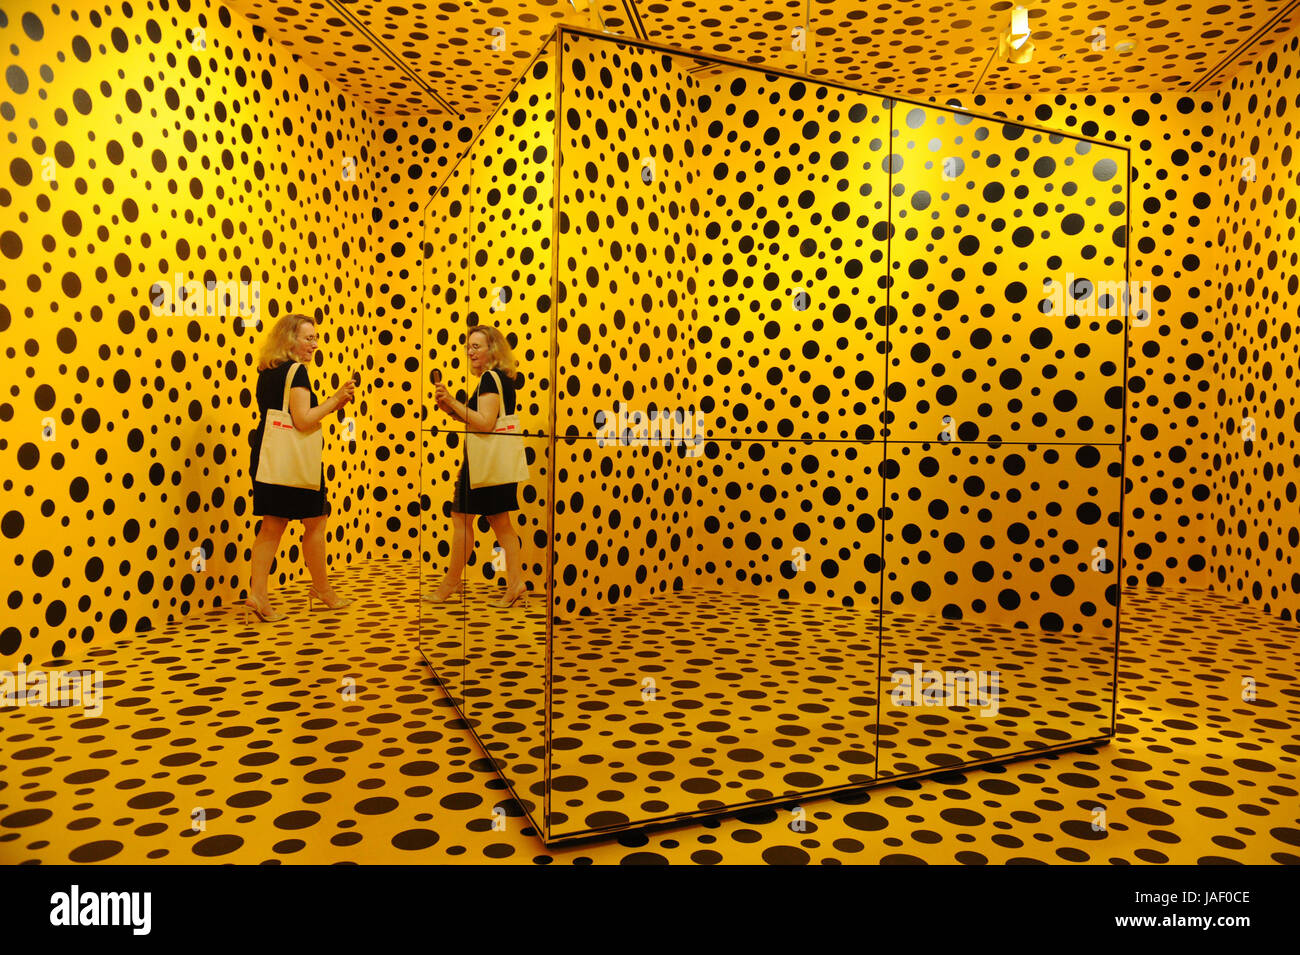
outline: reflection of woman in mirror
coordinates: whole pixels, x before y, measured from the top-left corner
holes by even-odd
[[[473,549],[473,535],[476,516],[485,516],[504,552],[506,564],[506,594],[492,606],[510,607],[528,591],[522,577],[520,538],[514,529],[511,512],[519,509],[516,483],[470,488],[466,463],[463,459],[452,505],[453,541],[447,577],[427,600],[440,602],[462,592],[462,575]],[[435,396],[439,407],[456,420],[464,422],[469,430],[482,433],[493,433],[499,415],[516,414],[515,379],[518,363],[508,343],[496,327],[474,326],[467,338],[469,371],[481,380],[467,403],[456,400],[440,380],[435,387]],[[498,380],[503,393],[498,393]]]

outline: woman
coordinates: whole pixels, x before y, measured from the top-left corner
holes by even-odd
[[[309,594],[309,610],[313,596],[332,609],[339,609],[352,601],[341,599],[328,583],[326,568],[326,524],[331,510],[326,495],[323,468],[319,490],[266,484],[256,480],[267,411],[282,407],[286,377],[294,362],[299,362],[289,395],[289,408],[295,429],[307,433],[318,429],[322,420],[352,400],[355,385],[350,377],[337,392],[319,406],[306,369],[317,348],[315,319],[303,314],[289,314],[276,321],[264,343],[257,366],[259,374],[256,391],[261,418],[252,438],[253,514],[263,518],[252,548],[250,596],[244,606],[264,622],[284,619],[285,614],[273,613],[267,593],[269,573],[282,535],[290,519],[304,521],[303,555],[313,582]]]
[[[470,488],[466,461],[462,462],[452,506],[453,542],[448,575],[428,600],[438,603],[462,592],[462,576],[473,549],[474,522],[477,515],[485,516],[504,552],[507,572],[506,592],[503,598],[493,602],[491,606],[510,607],[528,592],[522,577],[520,540],[514,529],[511,512],[519,509],[516,483]],[[440,380],[435,387],[436,403],[451,417],[466,424],[468,430],[481,433],[493,433],[499,415],[516,414],[515,378],[519,365],[503,335],[495,327],[475,326],[466,337],[470,372],[481,378],[467,404],[454,399]],[[498,380],[503,393],[498,393]]]

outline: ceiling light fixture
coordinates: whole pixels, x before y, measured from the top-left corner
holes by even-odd
[[[1029,26],[1029,12],[1024,6],[1018,6],[1013,9],[1009,28],[999,35],[998,56],[1009,63],[1024,64],[1032,60],[1035,48],[1031,38],[1031,32]]]
[[[569,0],[569,5],[578,13],[586,12],[590,19],[593,15],[599,26],[601,32],[608,32],[603,20],[603,16],[600,11],[600,4],[599,0]]]

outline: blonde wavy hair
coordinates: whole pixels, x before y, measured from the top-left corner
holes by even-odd
[[[293,354],[300,325],[305,322],[316,325],[315,317],[299,313],[283,315],[271,328],[262,345],[257,366],[258,371],[276,367],[286,362],[297,361]]]
[[[519,364],[508,342],[499,330],[495,326],[478,325],[471,327],[467,335],[467,345],[470,336],[477,334],[485,337],[487,341],[486,367],[505,372],[513,378],[517,373]]]

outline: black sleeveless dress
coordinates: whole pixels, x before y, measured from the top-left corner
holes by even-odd
[[[286,377],[292,362],[285,362],[280,365],[259,372],[256,393],[260,414],[258,426],[251,434],[251,466],[250,475],[253,479],[253,516],[273,516],[288,519],[300,519],[327,515],[332,512],[326,496],[323,463],[320,489],[316,490],[267,484],[255,480],[257,472],[266,419],[268,410],[281,408]],[[309,375],[305,365],[299,365],[292,386],[312,390]],[[310,407],[316,407],[318,403],[313,391],[310,396]]]
[[[474,488],[470,488],[465,458],[462,462],[451,510],[456,513],[482,515],[495,514],[519,509],[517,497],[517,483],[512,483]],[[516,388],[513,376],[496,369],[504,391],[501,414],[516,414]],[[496,381],[492,375],[485,371],[467,405],[468,409],[477,411],[477,398],[479,394],[497,394]]]

